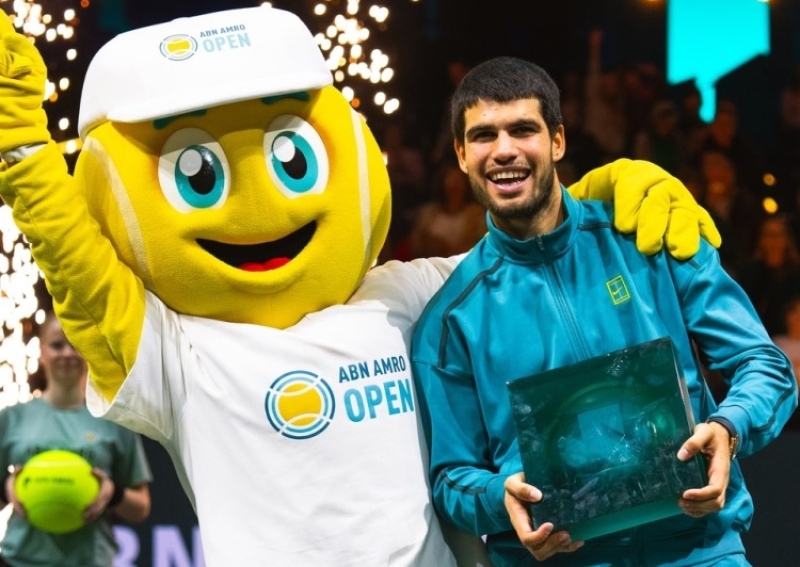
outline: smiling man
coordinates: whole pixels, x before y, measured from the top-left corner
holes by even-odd
[[[456,153],[478,199],[487,207],[489,234],[466,256],[430,303],[418,322],[412,345],[412,364],[430,456],[430,480],[436,509],[446,521],[467,532],[487,535],[488,550],[496,567],[534,565],[539,559],[554,565],[747,565],[739,533],[750,526],[753,502],[744,484],[734,452],[751,454],[774,440],[797,405],[797,387],[788,358],[772,343],[743,290],[722,270],[716,250],[706,242],[689,261],[678,261],[662,251],[649,258],[638,252],[633,239],[616,231],[606,203],[574,200],[559,182],[555,167],[566,147],[557,86],[542,68],[521,59],[500,57],[477,66],[466,75],[452,98],[452,127]],[[686,461],[701,451],[708,459],[708,485],[684,491],[678,503],[685,513],[583,543],[548,522],[533,526],[527,506],[542,499],[541,487],[525,484],[506,382],[668,336],[677,346],[678,361],[687,380],[696,427],[674,459]],[[719,370],[731,390],[718,408],[702,377],[693,342],[712,369]],[[627,293],[618,296],[614,283],[623,282]]]

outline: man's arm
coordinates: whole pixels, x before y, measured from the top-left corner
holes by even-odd
[[[483,429],[478,395],[473,382],[468,376],[460,376],[419,361],[427,356],[416,350],[419,356],[412,355],[412,367],[418,399],[418,405],[430,453],[430,478],[434,502],[438,512],[459,529],[477,535],[490,534],[510,530],[511,524],[503,504],[505,490],[503,484],[510,471],[493,472],[491,464],[483,457],[490,454],[490,449],[486,444],[486,435]],[[423,327],[417,329],[417,333],[424,335],[429,331]],[[517,470],[521,470],[521,463],[517,462]]]
[[[721,268],[717,252],[705,245],[694,262],[674,264],[672,272],[678,292],[687,329],[703,356],[710,370],[719,372],[728,389],[726,395],[712,415],[698,415],[698,421],[704,421],[710,417],[720,417],[732,424],[739,436],[738,455],[748,456],[765,447],[777,437],[797,406],[798,387],[791,362],[770,338],[747,295],[734,279]]]
[[[738,455],[747,456],[766,446],[776,438],[797,406],[797,383],[791,363],[785,355],[770,339],[745,292],[721,267],[717,252],[705,244],[693,262],[673,263],[672,272],[686,327],[710,370],[719,372],[729,390],[717,409],[709,409],[708,405],[699,407],[698,423],[693,434],[683,445],[677,456],[685,461],[698,453],[704,453],[708,463],[708,483],[706,487],[686,491],[679,503],[686,513],[697,517],[721,510],[725,505],[732,463],[731,434],[738,435]]]

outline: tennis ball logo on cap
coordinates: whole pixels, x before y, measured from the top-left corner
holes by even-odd
[[[100,486],[98,480],[92,473],[92,465],[77,453],[61,450],[50,450],[35,455],[26,462],[15,480],[15,490],[17,497],[25,509],[28,522],[35,527],[43,531],[55,534],[63,534],[72,532],[84,526],[83,513],[85,509],[98,495]]]
[[[194,55],[198,48],[198,43],[193,37],[185,34],[174,34],[163,39],[160,45],[160,51],[165,58],[174,61],[180,61],[188,59]]]
[[[331,422],[335,411],[335,402],[333,392],[329,384],[316,374],[305,371],[293,371],[279,377],[272,383],[267,392],[265,402],[265,408],[269,422],[277,432],[291,439],[306,439],[316,436],[326,429]]]

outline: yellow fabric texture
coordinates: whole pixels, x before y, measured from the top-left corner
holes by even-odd
[[[0,10],[0,152],[35,143],[48,143],[43,148],[16,165],[0,164],[0,195],[5,203],[12,208],[14,220],[29,241],[35,262],[45,275],[45,280],[66,335],[87,360],[93,379],[106,397],[112,399],[134,362],[144,318],[144,294],[142,284],[117,257],[109,241],[101,235],[96,221],[89,216],[86,204],[60,152],[50,137],[42,104],[46,71],[40,55],[27,39],[15,32],[7,16]]]
[[[568,188],[571,195],[578,199],[594,199],[614,202],[615,227],[623,233],[636,232],[637,247],[643,253],[649,255],[659,252],[665,242],[670,255],[682,260],[690,258],[698,251],[700,237],[704,238],[712,245],[718,248],[721,244],[721,236],[708,212],[697,203],[692,195],[682,182],[655,164],[641,160],[619,159],[607,165],[594,169]]]
[[[144,319],[144,289],[140,281],[118,258],[110,243],[100,232],[98,224],[88,213],[86,202],[81,196],[74,180],[68,173],[66,164],[55,143],[51,141],[46,147],[16,165],[0,167],[0,194],[7,205],[12,207],[14,220],[29,241],[34,259],[44,274],[47,287],[53,298],[54,308],[70,341],[87,360],[93,381],[106,398],[112,399],[135,362]]]
[[[17,147],[47,142],[50,138],[47,128],[47,117],[42,107],[42,102],[46,79],[46,67],[40,55],[27,38],[16,33],[7,15],[0,9],[0,154]]]

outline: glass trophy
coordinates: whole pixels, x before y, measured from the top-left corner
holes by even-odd
[[[700,454],[684,463],[677,458],[678,449],[693,432],[694,422],[685,381],[676,362],[673,344],[669,338],[663,338],[559,368],[508,382],[508,387],[526,481],[543,491],[543,499],[529,508],[536,527],[549,520],[557,530],[568,530],[574,541],[590,539],[682,513],[676,501],[686,489],[704,487],[707,483],[704,459]]]

